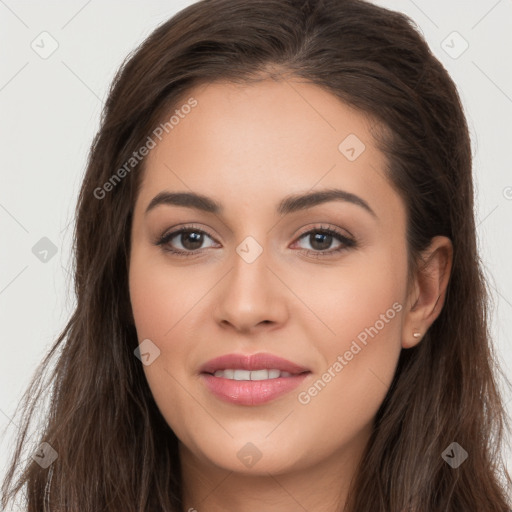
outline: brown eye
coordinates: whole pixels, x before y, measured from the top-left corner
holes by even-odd
[[[311,247],[315,250],[325,250],[329,249],[333,241],[333,236],[325,233],[318,233],[313,234],[309,234],[309,240]]]
[[[213,247],[215,243],[212,237],[207,233],[200,229],[188,227],[189,228],[184,228],[165,234],[156,242],[156,245],[162,246],[165,251],[184,256],[194,255],[201,251],[203,248]],[[208,239],[211,240],[210,245],[204,246],[205,243]]]
[[[328,256],[356,246],[356,241],[333,229],[329,228],[317,228],[307,232],[300,236],[297,243],[304,240],[309,243],[309,247],[303,247],[306,252],[318,256]]]
[[[195,250],[200,248],[203,243],[203,238],[204,238],[203,234],[196,231],[183,231],[178,235],[179,239],[183,247],[188,250]]]

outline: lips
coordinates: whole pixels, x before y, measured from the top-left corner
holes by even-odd
[[[209,361],[201,367],[200,371],[202,380],[208,390],[216,397],[226,402],[239,405],[257,405],[266,403],[293,390],[302,383],[307,376],[311,374],[310,370],[285,359],[266,353],[261,353],[252,355],[234,354],[225,355]]]

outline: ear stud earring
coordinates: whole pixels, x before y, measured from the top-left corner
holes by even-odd
[[[418,339],[419,338],[421,337],[421,333],[419,332],[414,332],[413,334],[414,338]]]

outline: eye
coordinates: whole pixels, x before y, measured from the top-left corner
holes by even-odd
[[[155,242],[156,245],[161,246],[164,251],[169,252],[178,256],[192,256],[197,255],[204,249],[220,246],[212,236],[202,229],[197,228],[193,226],[185,226],[181,228],[164,234]],[[294,244],[294,245],[303,241],[309,244],[310,248],[302,248],[304,252],[315,257],[320,257],[329,256],[347,249],[356,246],[356,241],[337,230],[328,226],[322,226],[310,230],[302,234]],[[203,246],[209,240],[209,245]]]
[[[320,227],[308,231],[300,236],[298,241],[304,241],[311,247],[305,249],[306,253],[315,255],[316,257],[321,256],[327,256],[356,246],[355,240],[343,234],[337,230],[329,227]]]
[[[159,238],[155,245],[162,246],[163,250],[176,254],[186,256],[194,255],[202,249],[215,246],[215,242],[203,248],[203,244],[209,239],[213,241],[213,238],[205,231],[191,226],[187,226],[165,234]]]

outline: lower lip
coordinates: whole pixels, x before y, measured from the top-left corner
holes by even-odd
[[[299,386],[304,380],[310,372],[288,377],[284,377],[255,381],[238,381],[214,376],[210,374],[201,374],[205,384],[212,393],[222,400],[239,405],[257,405],[269,402],[291,391]]]

